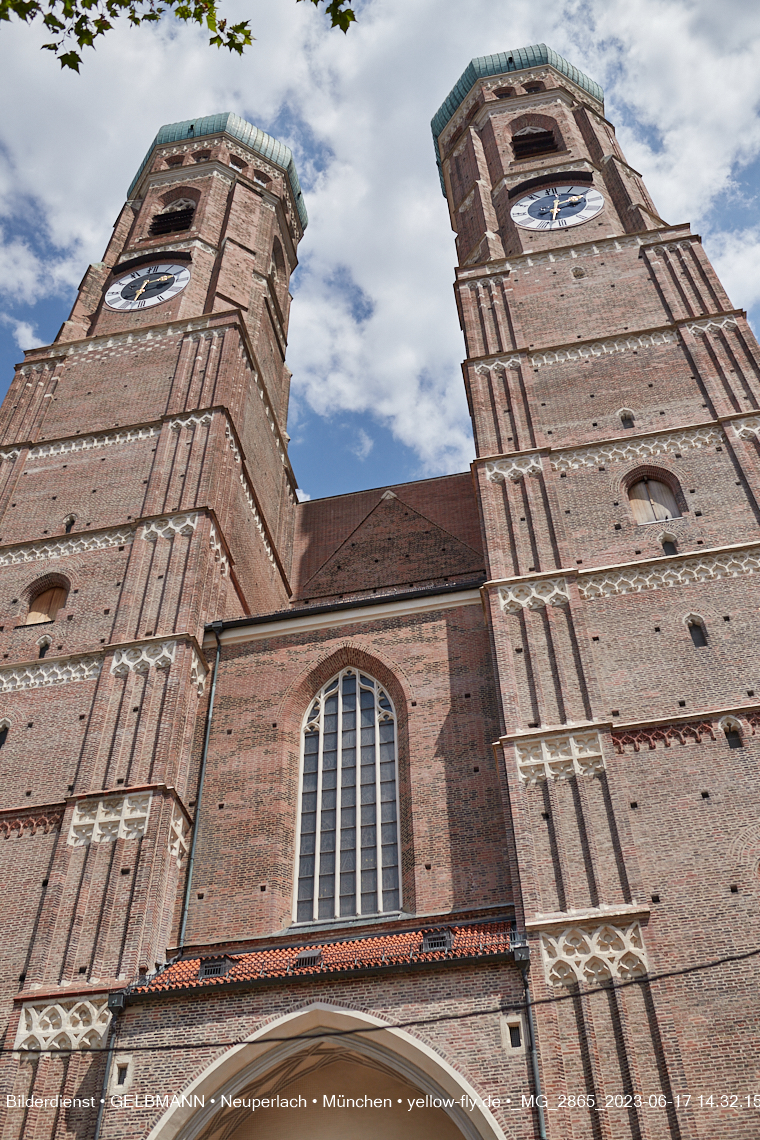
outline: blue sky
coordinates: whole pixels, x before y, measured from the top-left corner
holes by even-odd
[[[344,37],[310,6],[290,0],[223,0],[231,17],[250,16],[257,40],[240,60],[206,47],[202,33],[169,24],[135,31],[121,26],[85,61],[81,77],[61,73],[37,28],[0,26],[0,95],[7,110],[0,124],[0,394],[4,393],[23,346],[50,342],[65,318],[88,262],[99,260],[132,176],[161,123],[232,109],[292,146],[311,218],[292,285],[294,296],[288,362],[293,372],[290,455],[300,484],[312,498],[465,469],[473,455],[459,364],[464,353],[452,292],[454,244],[435,166],[428,121],[472,56],[546,41],[605,87],[606,109],[631,164],[643,172],[660,212],[669,222],[689,221],[701,234],[735,305],[747,308],[756,328],[760,326],[760,221],[757,216],[760,163],[760,6],[741,0],[566,0],[548,8],[522,0],[363,0],[359,23]]]

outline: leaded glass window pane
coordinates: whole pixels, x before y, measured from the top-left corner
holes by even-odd
[[[299,821],[299,850],[296,917],[300,922],[395,911],[401,904],[398,841],[396,720],[392,702],[377,681],[348,667],[321,689],[307,715],[303,732],[303,759]]]

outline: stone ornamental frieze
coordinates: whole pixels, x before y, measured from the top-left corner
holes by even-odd
[[[163,669],[168,669],[174,661],[176,653],[177,640],[166,640],[115,650],[110,670],[113,675],[123,677],[130,673],[145,674],[149,672],[150,668]]]
[[[569,603],[569,595],[567,583],[564,578],[552,578],[517,582],[499,586],[498,595],[500,606],[504,612],[516,614],[524,609],[537,610],[549,606],[562,606]]]
[[[599,255],[652,245],[652,239],[661,240],[662,235],[656,233],[648,236],[649,241],[638,237],[615,237],[582,245],[567,247],[542,253],[527,253],[515,258],[501,259],[494,265],[494,273],[524,273],[529,269],[545,265],[550,265],[569,260],[577,260],[588,257],[597,258]]]
[[[526,456],[489,461],[486,465],[486,473],[489,480],[496,483],[502,483],[506,480],[513,482],[518,482],[526,476],[543,473],[542,459],[540,455]]]
[[[612,337],[585,344],[529,355],[528,360],[532,367],[539,368],[543,366],[575,362],[592,357],[616,354],[651,347],[663,346],[675,343],[678,338],[675,332],[668,330],[662,330],[649,333],[619,337]]]
[[[29,453],[29,459],[36,459],[59,455],[72,452],[85,451],[118,444],[129,443],[154,438],[160,434],[160,424],[150,424],[134,428],[88,436],[79,436],[73,437],[35,446]]]
[[[500,358],[487,363],[482,363],[475,366],[475,372],[481,375],[488,374],[494,369],[516,369],[522,366],[524,358],[519,354],[514,354],[506,358]]]
[[[59,830],[63,821],[64,805],[58,807],[44,808],[0,814],[0,834],[5,838],[9,838],[14,835],[20,837],[24,835],[48,834],[53,831]]]
[[[520,780],[530,787],[548,780],[568,779],[574,776],[594,775],[603,771],[605,767],[601,737],[596,729],[554,733],[538,738],[532,737],[514,741],[516,760]]]
[[[656,562],[637,565],[578,577],[578,587],[581,598],[585,600],[674,587],[757,573],[760,569],[760,546],[754,546],[748,549],[711,554],[690,556],[679,559],[662,559]]]
[[[56,685],[71,682],[91,680],[99,676],[102,665],[102,655],[80,655],[32,662],[24,665],[9,667],[0,669],[0,693],[7,693]]]
[[[230,571],[229,560],[224,546],[214,523],[212,522],[210,527],[209,538],[209,545],[222,577],[227,577]]]
[[[706,320],[689,323],[686,327],[693,336],[701,336],[722,331],[729,329],[734,329],[738,327],[738,322],[734,316],[726,316],[711,318]]]
[[[113,842],[117,839],[138,839],[145,836],[152,798],[150,792],[109,796],[98,799],[78,801],[74,810],[67,838],[67,844],[74,847],[82,847],[94,843]]]
[[[172,539],[178,535],[187,536],[192,535],[196,528],[199,516],[195,511],[152,520],[145,524],[142,537],[147,541],[154,542],[159,538]]]
[[[177,432],[183,428],[187,427],[193,430],[200,426],[206,426],[212,423],[213,413],[189,413],[185,415],[173,418],[170,422],[170,430]]]
[[[746,440],[756,439],[760,440],[760,416],[751,416],[733,421],[733,429],[736,435],[740,438]]]
[[[134,540],[134,527],[121,527],[110,530],[92,533],[84,533],[10,547],[0,550],[0,567],[24,564],[113,548],[126,545]]]
[[[192,648],[193,652],[190,673],[191,683],[194,687],[199,697],[204,690],[206,678],[208,671],[204,662],[193,645]]]
[[[107,994],[58,1000],[54,1002],[44,1001],[23,1003],[14,1049],[26,1051],[33,1051],[43,1049],[67,1051],[97,1048],[104,1045],[112,1016],[108,1009]]]
[[[607,922],[593,926],[583,924],[569,925],[558,931],[542,931],[540,937],[542,957],[547,983],[554,987],[571,987],[578,984],[597,986],[613,980],[626,981],[644,977],[648,971],[647,958],[639,921],[624,925]]]
[[[552,452],[550,459],[552,469],[560,471],[576,470],[584,467],[596,468],[607,463],[642,460],[658,455],[679,455],[686,451],[703,447],[720,445],[726,440],[722,431],[718,426],[708,425],[681,431],[660,433],[651,436],[621,439],[576,449]]]
[[[15,448],[7,450],[0,450],[0,461],[15,461],[18,457],[20,453],[20,449]]]
[[[612,734],[613,747],[618,755],[624,755],[629,747],[635,753],[641,752],[642,745],[653,752],[659,743],[666,748],[670,748],[675,740],[681,745],[692,743],[701,743],[705,737],[713,742],[716,738],[712,721],[705,720],[696,722],[653,725],[635,728],[614,730]]]

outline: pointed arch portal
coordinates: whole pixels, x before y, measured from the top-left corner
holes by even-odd
[[[509,1140],[471,1085],[433,1049],[403,1031],[391,1027],[374,1015],[321,1003],[317,1003],[271,1022],[212,1063],[182,1092],[186,1103],[169,1109],[149,1134],[148,1140],[292,1140],[351,1140],[357,1135],[374,1140]],[[277,1097],[306,1102],[286,1109],[261,1108],[251,1111],[250,1100]],[[361,1099],[366,1096],[392,1102],[381,1108],[339,1107],[338,1097]],[[408,1100],[425,1100],[426,1096],[444,1103],[444,1108],[429,1104],[410,1109]],[[356,1032],[346,1037],[319,1037],[320,1030]],[[302,1035],[296,1042],[269,1039]],[[245,1103],[236,1107],[229,1103],[237,1099]],[[335,1106],[328,1104],[334,1094]]]

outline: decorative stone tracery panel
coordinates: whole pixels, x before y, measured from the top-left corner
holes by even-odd
[[[561,606],[569,603],[569,595],[567,583],[564,578],[553,578],[549,579],[527,580],[498,587],[499,602],[503,611],[517,614],[523,609],[538,610],[548,605]]]
[[[149,642],[148,644],[121,649],[116,649],[112,662],[110,672],[117,676],[125,676],[131,672],[146,674],[152,666],[158,669],[168,669],[174,661],[176,652],[176,640]]]
[[[169,425],[171,430],[177,432],[187,426],[193,430],[200,426],[208,426],[212,421],[213,417],[213,413],[208,413],[196,414],[191,413],[177,417],[170,421]],[[189,339],[197,339],[194,336]]]
[[[138,793],[110,796],[95,800],[81,800],[76,804],[66,843],[71,846],[82,847],[94,843],[112,842],[118,839],[137,839],[143,837],[146,831],[151,801],[151,793]]]
[[[598,985],[614,980],[627,981],[645,976],[648,971],[647,959],[639,923],[635,921],[629,924],[619,925],[609,922],[593,926],[570,925],[559,931],[542,931],[540,936],[542,957],[548,985],[569,987],[577,984]]]
[[[745,550],[684,558],[677,561],[662,559],[658,562],[592,574],[586,577],[578,575],[578,585],[580,595],[584,600],[680,586],[748,574],[753,574],[760,571],[760,548],[755,547]]]
[[[514,741],[518,772],[521,781],[531,786],[546,780],[566,779],[576,776],[597,774],[605,769],[600,733],[593,729],[553,734],[538,738],[534,737]]]
[[[4,693],[96,678],[99,674],[102,666],[102,656],[87,656],[56,658],[34,662],[22,666],[0,669],[0,693]]]
[[[189,849],[190,833],[190,826],[179,805],[174,803],[169,833],[168,849],[169,854],[176,860],[176,864],[179,868]]]
[[[742,439],[760,439],[760,416],[752,416],[733,421],[733,429],[737,436]]]
[[[108,1009],[106,994],[83,998],[62,999],[56,1002],[25,1002],[22,1007],[20,1020],[14,1046],[18,1050],[59,1049],[63,1051],[101,1047],[104,1043],[112,1016]]]
[[[518,482],[528,475],[543,473],[542,460],[540,454],[520,457],[500,459],[487,462],[486,467],[486,473],[489,481],[501,483],[505,481]]]
[[[184,513],[153,520],[145,524],[142,537],[147,541],[155,541],[159,538],[171,539],[178,535],[190,536],[197,526],[198,518],[198,513]]]
[[[191,683],[194,685],[199,696],[201,695],[205,686],[206,677],[208,671],[205,664],[199,656],[197,650],[192,645],[192,658],[190,675]]]
[[[708,446],[720,445],[725,441],[721,428],[706,426],[677,432],[670,432],[644,438],[628,438],[582,448],[551,453],[551,465],[553,469],[561,471],[575,470],[583,467],[596,468],[605,463],[644,460],[659,455],[677,455],[692,449]]]
[[[209,544],[215,560],[219,567],[222,577],[227,577],[229,574],[229,561],[223,544],[220,538],[213,521],[210,528]]]
[[[516,369],[520,367],[523,361],[523,357],[518,354],[514,354],[506,358],[502,358],[486,363],[478,364],[475,368],[476,373],[482,375],[489,373],[494,369],[500,368],[504,370],[509,369]]]

